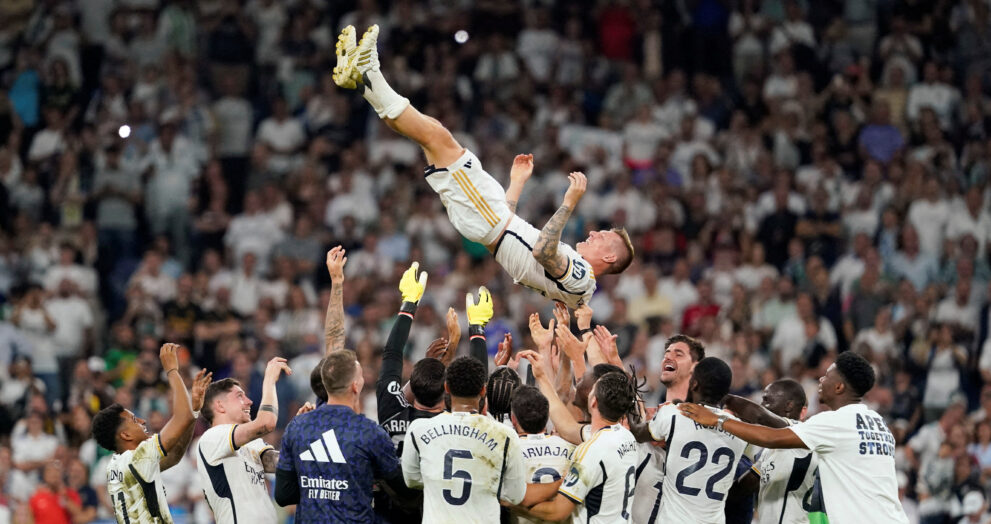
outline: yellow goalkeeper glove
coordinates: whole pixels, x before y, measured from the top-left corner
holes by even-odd
[[[427,271],[421,272],[417,280],[418,262],[413,262],[409,269],[404,272],[399,284],[399,289],[402,295],[404,302],[408,302],[416,304],[423,296],[428,277]]]
[[[492,301],[490,291],[484,286],[480,286],[478,294],[478,302],[476,303],[471,293],[468,293],[466,297],[466,311],[470,325],[475,325],[484,326],[490,321],[494,314]]]

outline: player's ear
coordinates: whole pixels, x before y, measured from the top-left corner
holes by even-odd
[[[602,260],[610,264],[614,263],[618,258],[614,253],[608,253],[602,257]]]
[[[798,420],[805,420],[805,419],[807,415],[808,407],[804,405],[800,413],[800,419]]]

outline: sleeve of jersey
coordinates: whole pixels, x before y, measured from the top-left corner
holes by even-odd
[[[581,445],[574,452],[574,460],[571,466],[567,477],[559,489],[559,493],[578,505],[583,504],[587,493],[601,481],[601,468],[594,461],[595,457],[589,457],[590,442]]]
[[[652,419],[648,423],[648,428],[652,438],[656,441],[667,441],[673,428],[675,418],[678,410],[674,404],[663,404],[657,411]]]
[[[221,460],[234,455],[237,452],[234,446],[233,435],[237,425],[235,424],[226,424],[213,427],[207,430],[200,439],[198,446],[200,451],[209,464],[214,465]]]
[[[241,447],[248,450],[254,457],[260,461],[262,456],[266,451],[273,450],[275,447],[269,444],[260,438],[259,437]]]
[[[419,445],[416,441],[415,431],[419,431],[415,420],[409,427],[404,439],[402,459],[402,467],[404,480],[407,486],[411,488],[422,488],[423,484],[420,467]]]
[[[402,387],[403,349],[406,344],[412,322],[412,317],[410,313],[400,312],[395,321],[384,348],[380,373],[376,386],[377,408],[378,421],[383,421],[387,420],[406,407],[406,402]]]
[[[166,456],[166,452],[161,444],[159,435],[156,434],[142,442],[134,451],[131,458],[130,468],[140,476],[142,481],[149,482],[155,481],[160,472],[160,460]]]
[[[835,448],[837,437],[850,429],[843,427],[842,420],[843,415],[834,411],[826,411],[818,414],[801,423],[793,425],[787,428],[795,433],[807,448],[820,454],[832,452]]]
[[[568,267],[565,273],[559,278],[553,278],[553,275],[548,275],[557,283],[558,287],[567,292],[580,295],[584,294],[594,283],[594,276],[588,264],[580,257],[570,253]]]
[[[295,472],[294,455],[292,447],[292,435],[298,427],[297,420],[299,419],[294,419],[287,427],[283,435],[280,450],[280,454],[277,469],[289,472]]]
[[[504,457],[505,465],[499,498],[513,504],[519,504],[524,499],[526,492],[526,469],[523,462],[523,456],[518,437],[512,435],[508,438]]]
[[[375,466],[375,478],[386,478],[400,470],[401,465],[397,456],[396,451],[388,434],[384,429],[376,425],[372,431],[369,441],[370,453],[373,458]]]

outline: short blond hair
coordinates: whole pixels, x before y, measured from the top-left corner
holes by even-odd
[[[611,264],[609,274],[616,274],[621,273],[627,269],[633,261],[635,254],[635,250],[630,236],[625,228],[614,228],[610,230],[618,235],[623,241],[626,251],[625,256],[621,256],[617,253],[617,260]]]
[[[324,358],[321,368],[321,376],[323,384],[328,396],[338,395],[345,392],[354,380],[357,370],[357,357],[355,352],[347,349],[343,349],[332,352]]]

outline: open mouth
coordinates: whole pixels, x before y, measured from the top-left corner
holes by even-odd
[[[671,363],[665,363],[663,366],[662,370],[666,372],[673,372],[677,369],[675,365]]]

